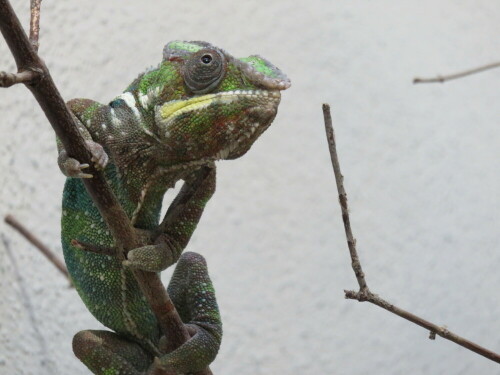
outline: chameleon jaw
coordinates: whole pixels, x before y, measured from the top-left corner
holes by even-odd
[[[266,90],[233,90],[211,94],[207,94],[199,96],[195,96],[186,100],[176,100],[168,102],[156,108],[155,112],[156,122],[167,128],[166,132],[168,133],[168,125],[175,121],[175,119],[184,114],[201,110],[213,104],[228,104],[232,102],[245,97],[249,98],[270,100],[271,101],[279,101],[281,96],[279,90],[268,91]]]
[[[181,160],[182,164],[191,160],[207,160],[235,159],[246,153],[253,143],[270,125],[276,114],[281,95],[279,90],[235,90],[195,96],[186,100],[176,100],[165,103],[155,108],[155,121],[158,127],[157,133],[167,149],[172,160],[185,155],[183,149],[192,150],[192,154],[188,156],[188,160]],[[234,115],[225,115],[233,111]]]

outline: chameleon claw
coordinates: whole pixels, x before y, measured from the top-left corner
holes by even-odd
[[[89,168],[89,164],[85,163],[79,165],[79,169],[80,171],[77,173],[75,177],[78,178],[91,178],[94,176],[91,174],[82,172],[81,170],[83,169]]]
[[[94,164],[96,169],[101,170],[103,170],[106,166],[109,160],[109,158],[102,145],[98,143],[91,140],[87,140],[86,143],[87,146],[92,155],[91,160]]]
[[[89,164],[85,163],[81,163],[77,160],[73,158],[68,157],[64,150],[61,154],[58,162],[61,170],[66,176],[74,178],[93,178],[93,174],[86,173],[81,170],[88,168]]]
[[[104,169],[108,162],[108,155],[105,153],[103,153],[96,164],[96,168],[98,165],[100,169]]]

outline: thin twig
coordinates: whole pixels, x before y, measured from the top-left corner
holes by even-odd
[[[115,241],[116,248],[120,251],[117,255],[119,260],[124,260],[129,250],[137,248],[140,244],[128,217],[105,180],[104,174],[96,169],[91,162],[91,156],[82,137],[77,128],[47,68],[33,48],[8,0],[0,0],[0,29],[14,57],[19,71],[35,68],[39,69],[43,72],[42,79],[35,85],[27,85],[47,117],[57,136],[61,141],[69,156],[89,165],[88,172],[93,175],[93,179],[83,179],[83,183],[106,223]],[[134,270],[133,274],[157,319],[162,332],[175,347],[179,347],[191,338],[166,290],[158,274]],[[163,371],[163,375],[170,375],[169,371]]]
[[[8,73],[0,70],[0,87],[6,88],[18,83],[30,84],[34,82],[40,78],[41,71],[29,70],[25,70],[18,73]]]
[[[447,81],[464,77],[470,75],[482,72],[488,70],[500,67],[500,61],[472,69],[444,76],[439,76],[432,78],[414,78],[413,82],[414,84],[423,83],[443,83]]]
[[[345,290],[345,298],[357,300],[361,302],[369,302],[387,310],[430,331],[429,339],[434,339],[436,334],[491,360],[500,363],[500,355],[476,344],[451,332],[445,328],[434,324],[407,311],[402,309],[383,299],[370,291],[366,283],[355,245],[355,241],[351,229],[348,209],[347,204],[347,196],[343,184],[343,180],[337,155],[335,139],[329,105],[323,103],[323,110],[326,133],[340,201],[346,236],[351,257],[352,267],[358,281],[360,289],[358,292],[354,291]]]
[[[64,275],[67,279],[71,282],[67,269],[63,262],[44,244],[30,231],[23,225],[11,215],[7,215],[4,219],[5,222],[16,230],[33,245]]]
[[[345,299],[354,299],[361,302],[366,301],[376,305],[424,328],[430,331],[429,339],[434,340],[436,334],[442,337],[470,350],[495,362],[500,363],[500,355],[475,343],[453,333],[443,326],[439,326],[409,312],[396,306],[389,302],[370,292],[366,294],[362,295],[358,292],[345,290]]]
[[[32,46],[35,52],[38,52],[39,44],[40,17],[41,1],[43,0],[31,0],[31,4],[30,9],[31,7],[30,30],[29,39]]]
[[[353,235],[350,223],[347,196],[343,184],[343,176],[340,170],[340,166],[336,149],[335,135],[332,124],[332,120],[330,112],[330,108],[328,104],[323,104],[323,110],[325,125],[327,139],[330,152],[331,160],[333,166],[338,192],[339,202],[341,207],[344,226],[352,262],[352,266],[361,291],[363,292],[368,290],[368,288],[356,248],[356,241]]]

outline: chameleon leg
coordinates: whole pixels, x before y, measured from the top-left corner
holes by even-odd
[[[109,160],[108,156],[104,150],[103,146],[93,140],[90,131],[79,118],[87,108],[98,105],[99,103],[89,100],[81,100],[77,99],[68,102],[67,104],[71,111],[73,119],[85,141],[88,149],[92,155],[92,161],[97,169],[104,169]],[[58,158],[58,165],[63,174],[68,177],[79,178],[92,178],[92,175],[84,172],[83,169],[88,168],[89,164],[82,164],[75,159],[69,157],[60,140],[56,138],[59,155]]]
[[[168,287],[168,291],[183,321],[187,323],[190,331],[195,333],[191,339],[175,350],[162,356],[157,362],[161,367],[181,373],[195,372],[200,371],[210,364],[215,358],[219,349],[222,337],[222,324],[215,296],[215,292],[209,276],[205,259],[197,253],[189,252],[183,254],[180,258]],[[166,341],[163,337],[161,341]]]
[[[96,375],[142,375],[152,362],[152,356],[149,354],[137,344],[109,331],[85,330],[76,334],[73,339],[73,350],[76,356]]]
[[[184,184],[181,190],[170,206],[163,221],[159,226],[161,234],[156,240],[154,245],[150,245],[131,250],[128,255],[128,260],[123,263],[126,266],[132,267],[151,272],[160,272],[176,262],[182,252],[187,245],[201,217],[205,206],[215,191],[216,174],[215,167],[203,167],[193,174]]]

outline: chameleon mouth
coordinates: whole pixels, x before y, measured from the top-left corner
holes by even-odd
[[[176,100],[165,103],[156,110],[156,121],[164,126],[168,134],[168,126],[182,115],[202,110],[214,104],[229,104],[242,98],[247,98],[257,102],[262,101],[279,102],[281,95],[279,90],[233,90],[231,91],[221,92],[213,94],[207,94],[193,97],[186,100]]]

